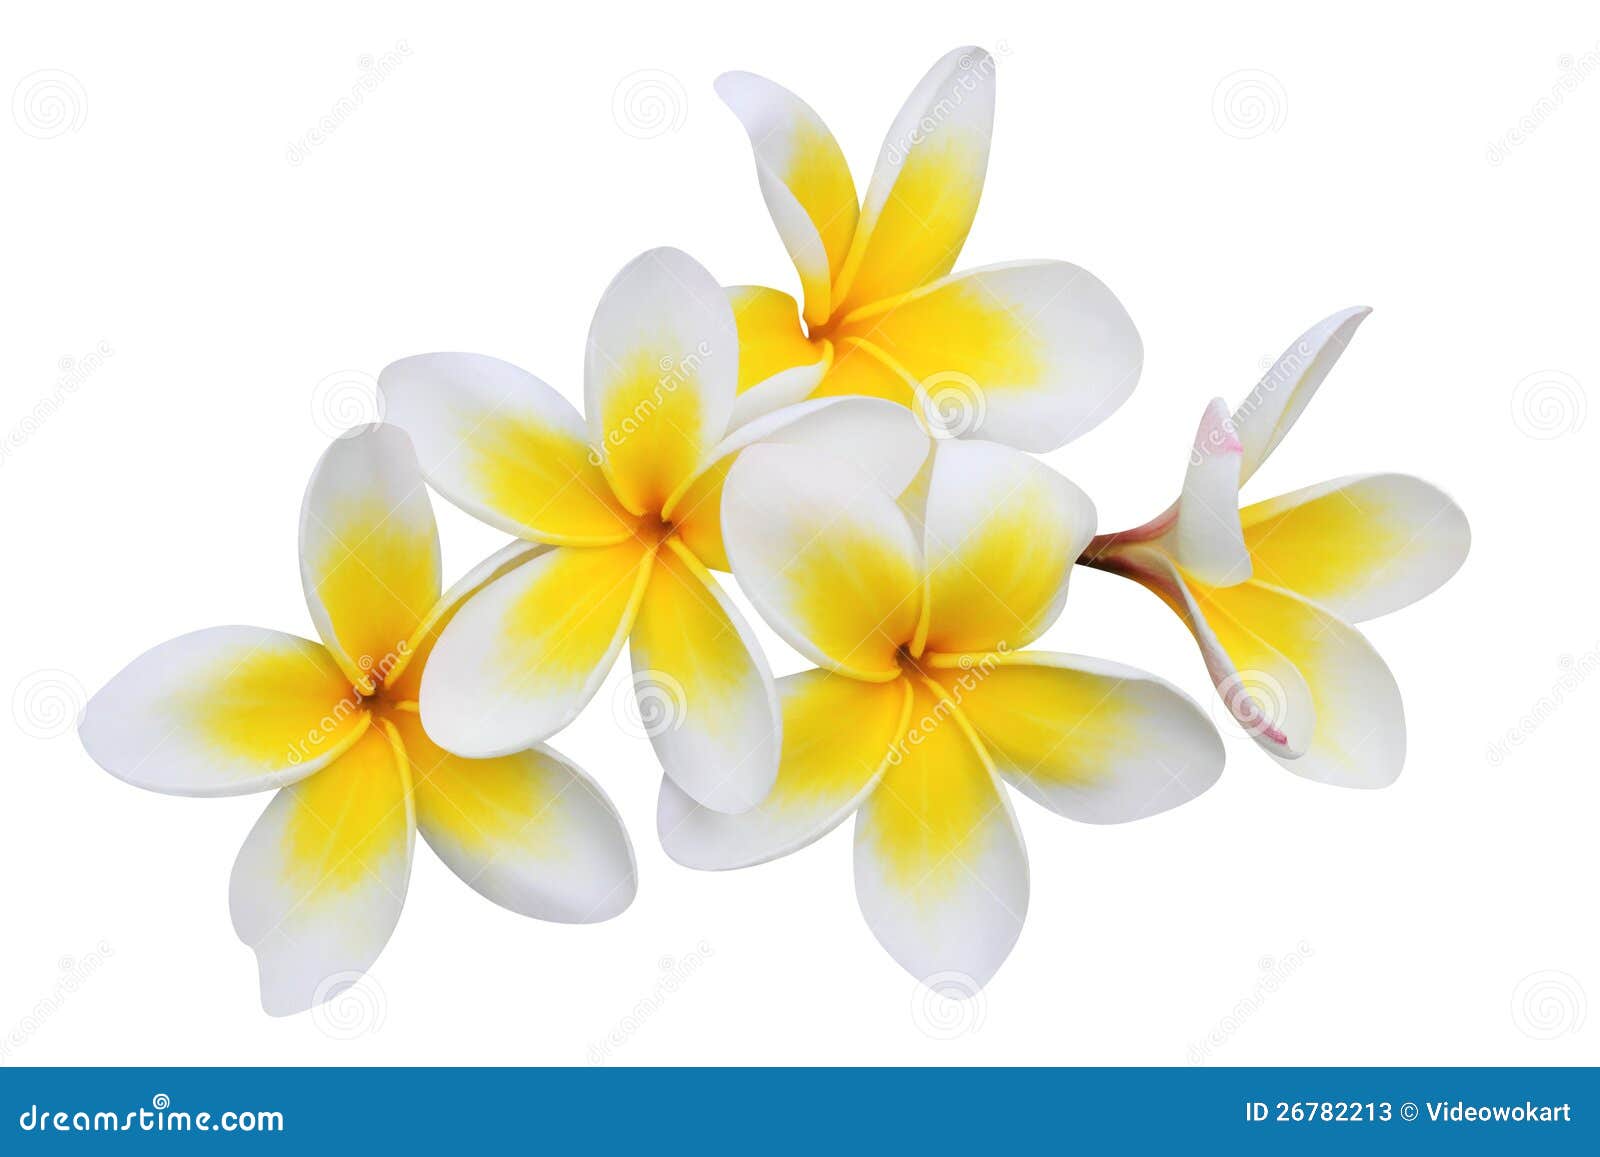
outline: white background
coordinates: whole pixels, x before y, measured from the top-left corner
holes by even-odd
[[[50,4],[8,8],[0,38],[0,88],[49,82],[66,105],[0,116],[0,410],[5,608],[0,715],[0,1029],[5,1063],[560,1063],[792,1062],[1031,1063],[1596,1063],[1600,1054],[1600,931],[1596,918],[1600,626],[1593,524],[1600,444],[1596,211],[1600,25],[1592,2],[1519,4],[1492,17],[1410,15],[1393,4],[1134,6],[922,3],[910,9],[815,0],[787,11],[777,5],[279,5],[251,20],[215,9]],[[1359,470],[1406,470],[1443,485],[1469,512],[1476,541],[1465,569],[1435,597],[1367,628],[1405,689],[1411,754],[1394,788],[1360,794],[1298,781],[1228,727],[1229,765],[1219,786],[1190,806],[1126,828],[1091,829],[1016,800],[1033,867],[1032,909],[1016,952],[976,1003],[930,1003],[870,937],[853,900],[848,826],[795,857],[739,874],[695,874],[666,860],[653,833],[657,772],[647,741],[622,734],[612,714],[625,663],[558,746],[590,769],[616,800],[636,843],[642,887],[632,910],[600,927],[544,926],[498,909],[468,890],[421,845],[400,930],[344,1018],[269,1019],[258,1010],[255,959],[229,927],[226,876],[264,797],[184,801],[133,790],[94,767],[69,730],[80,701],[147,646],[207,624],[250,623],[312,634],[296,571],[300,491],[331,430],[367,406],[361,379],[401,355],[442,348],[489,352],[530,368],[576,400],[588,314],[612,273],[642,248],[673,243],[728,282],[795,283],[760,198],[744,133],[710,90],[723,69],[761,71],[805,96],[835,130],[862,188],[890,118],[928,64],[968,41],[999,57],[999,107],[987,189],[961,268],[1010,258],[1065,257],[1106,279],[1139,323],[1148,353],[1141,388],[1112,421],[1049,459],[1093,495],[1105,530],[1144,520],[1175,496],[1198,412],[1214,393],[1236,402],[1301,330],[1338,307],[1366,303],[1376,311],[1298,428],[1250,488],[1256,498]],[[1198,653],[1178,620],[1144,590],[1082,570],[1047,646],[1138,663],[1212,702]],[[290,163],[290,149],[401,42],[410,52],[337,128]],[[452,576],[498,545],[499,536],[436,500]],[[767,634],[780,673],[802,665]]]

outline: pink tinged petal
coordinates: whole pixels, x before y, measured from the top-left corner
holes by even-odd
[[[1241,513],[1245,538],[1256,564],[1258,576],[1271,584],[1293,590],[1349,622],[1361,622],[1395,611],[1430,594],[1451,577],[1464,562],[1470,546],[1471,531],[1464,513],[1446,494],[1421,479],[1397,474],[1376,474],[1335,479],[1250,506]]]
[[[1011,806],[964,719],[919,683],[908,729],[885,775],[858,812],[855,836],[855,878],[858,903],[875,937],[905,970],[926,983],[959,974],[956,988],[971,992],[985,984],[1007,957],[1021,930],[1030,895],[1027,857]]]
[[[649,577],[651,553],[635,541],[604,548],[557,547],[490,582],[465,601],[442,631],[423,672],[420,703],[423,724],[434,741],[454,754],[477,759],[512,754],[538,743],[567,725],[596,692],[627,638]]]
[[[691,256],[665,247],[641,254],[621,270],[605,291],[590,326],[585,364],[585,394],[591,440],[604,457],[603,470],[619,500],[636,514],[657,513],[673,493],[711,462],[711,452],[728,430],[737,390],[739,341],[732,307],[722,287]]]
[[[1184,569],[1211,586],[1228,586],[1251,577],[1251,561],[1240,520],[1238,494],[1243,446],[1234,431],[1226,405],[1220,397],[1210,403],[1197,430],[1174,529],[1174,546],[1177,558]]]
[[[432,353],[405,358],[390,365],[379,375],[387,421],[404,429],[411,438],[428,484],[457,506],[498,529],[526,540],[571,545],[600,545],[620,541],[631,533],[632,518],[612,493],[581,417],[569,402],[533,374],[498,359],[470,353]]]
[[[439,542],[432,508],[411,441],[398,426],[377,424],[335,440],[324,453],[312,475],[303,501],[299,534],[301,575],[308,607],[321,637],[352,683],[369,694],[403,663],[410,638],[438,601],[442,588]]]
[[[367,732],[360,742],[323,771],[280,792],[259,819],[239,853],[230,882],[230,906],[236,933],[258,955],[263,1009],[274,1016],[300,1012],[330,998],[355,981],[376,961],[398,921],[409,879],[415,823],[406,755],[390,725],[382,722]]]
[[[765,78],[741,71],[721,75],[714,85],[719,96],[741,121],[751,140],[761,191],[777,230],[798,271],[805,295],[807,321],[818,326],[831,314],[830,283],[839,270],[855,230],[858,211],[855,188],[841,149],[819,116],[799,97]]]
[[[175,795],[212,796],[240,794],[284,786],[321,769],[357,742],[370,724],[369,713],[325,646],[292,635],[252,627],[232,626],[200,630],[159,645],[130,663],[89,701],[78,731],[89,757],[113,775],[136,786]]]
[[[1242,446],[1239,482],[1243,485],[1283,439],[1337,361],[1370,309],[1361,306],[1336,313],[1307,331],[1281,355],[1247,398],[1233,412],[1233,425]]]
[[[779,706],[771,672],[752,631],[718,582],[681,544],[669,541],[659,551],[629,642],[640,720],[668,777],[697,802],[714,810],[736,814],[757,806],[767,795],[777,777],[780,735]]]

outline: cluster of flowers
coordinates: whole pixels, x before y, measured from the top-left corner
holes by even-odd
[[[627,644],[640,695],[671,716],[648,729],[662,768],[658,835],[673,860],[700,869],[740,868],[792,852],[855,815],[855,882],[862,912],[888,953],[919,978],[959,972],[983,984],[1015,944],[1030,895],[1026,855],[1004,784],[1075,820],[1113,824],[1189,801],[1220,776],[1224,750],[1206,712],[1161,678],[1108,661],[1027,649],[1060,615],[1074,563],[1128,576],[1152,589],[1188,623],[1227,708],[1273,758],[1314,781],[1372,788],[1397,776],[1405,747],[1400,697],[1386,666],[1352,625],[1428,594],[1462,563],[1469,539],[1462,513],[1433,486],[1396,474],[1341,478],[1242,508],[1238,491],[1295,423],[1366,313],[1341,312],[1303,334],[1234,412],[1217,400],[1205,410],[1180,498],[1147,526],[1097,537],[1094,506],[1080,489],[1035,458],[1098,425],[1129,396],[1141,371],[1142,345],[1128,314],[1100,280],[1062,261],[1021,261],[952,274],[983,186],[993,118],[994,63],[982,50],[962,48],[939,61],[909,96],[861,198],[836,141],[810,106],[773,82],[736,72],[717,86],[750,135],[762,194],[798,272],[804,303],[772,288],[723,286],[683,252],[651,250],[619,272],[593,315],[584,374],[585,417],[533,374],[489,357],[449,352],[406,357],[381,374],[386,420],[333,442],[314,471],[303,503],[299,561],[318,642],[249,626],[200,630],[146,652],[92,699],[80,729],[88,753],[113,775],[144,788],[189,796],[279,790],[247,839],[231,876],[233,923],[259,957],[263,1005],[275,1015],[305,1009],[375,961],[399,918],[418,831],[452,871],[496,904],[545,920],[585,923],[621,913],[636,893],[635,859],[617,812],[592,779],[544,742],[578,716]],[[516,539],[445,591],[429,489]],[[716,570],[730,571],[762,618],[817,668],[777,680]],[[960,438],[929,438],[928,411],[948,408],[959,382]]]

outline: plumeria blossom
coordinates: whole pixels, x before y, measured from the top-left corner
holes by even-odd
[[[1220,740],[1197,704],[1153,675],[1097,659],[1022,650],[1048,628],[1063,608],[1069,571],[1094,532],[1094,509],[1081,490],[1024,453],[982,440],[939,441],[918,518],[912,519],[871,478],[798,445],[757,445],[744,452],[729,472],[724,501],[724,532],[735,575],[754,606],[776,632],[819,667],[777,681],[783,712],[781,767],[772,793],[760,807],[736,817],[709,811],[669,782],[662,786],[657,825],[668,854],[692,868],[726,869],[764,862],[806,846],[855,813],[855,883],[860,906],[874,934],[895,959],[921,980],[955,971],[982,985],[1000,966],[1019,934],[1030,894],[1026,852],[1002,780],[1054,811],[1090,823],[1113,823],[1151,815],[1191,799],[1215,781],[1224,762]]]
[[[1424,481],[1400,474],[1371,474],[1339,478],[1239,508],[1239,491],[1288,433],[1369,311],[1353,308],[1324,320],[1290,346],[1231,417],[1221,398],[1212,402],[1201,420],[1180,500],[1142,528],[1097,537],[1082,562],[1136,579],[1162,597],[1187,623],[1200,646],[1208,670],[1230,712],[1267,752],[1295,773],[1316,781],[1352,787],[1383,787],[1399,776],[1405,753],[1405,726],[1400,694],[1389,668],[1352,625],[1406,606],[1441,586],[1464,562],[1471,538],[1465,515],[1446,495]]]
[[[772,675],[750,629],[708,568],[726,568],[719,509],[727,470],[743,447],[762,440],[817,442],[842,458],[873,463],[881,483],[898,492],[911,481],[928,453],[928,438],[904,410],[880,399],[820,399],[782,409],[733,429],[739,339],[731,306],[713,277],[681,251],[662,249],[646,252],[619,272],[597,307],[589,335],[584,384],[588,423],[554,389],[516,366],[475,354],[439,353],[410,357],[388,367],[380,377],[388,418],[412,434],[429,484],[464,510],[518,537],[547,547],[475,592],[443,632],[421,683],[421,713],[428,731],[446,750],[481,758],[524,748],[564,728],[593,696],[627,641],[647,729],[667,775],[704,806],[729,813],[751,808],[765,797],[777,773],[779,716]]]
[[[87,752],[108,772],[136,786],[177,795],[216,796],[280,789],[247,838],[232,872],[230,902],[235,930],[258,955],[263,1007],[274,1016],[298,1012],[334,995],[371,967],[396,926],[408,885],[416,830],[459,877],[491,900],[521,914],[562,922],[602,921],[626,909],[637,889],[633,853],[615,808],[583,772],[549,748],[533,747],[490,760],[465,760],[441,750],[423,729],[418,712],[419,677],[441,630],[468,595],[540,549],[520,543],[493,557],[441,597],[440,555],[433,513],[410,442],[399,429],[378,424],[332,443],[314,472],[302,507],[300,554],[305,593],[321,642],[241,625],[197,631],[158,646],[132,662],[90,701],[79,731]]]
[[[977,211],[988,160],[994,109],[995,61],[983,50],[966,46],[941,58],[917,85],[889,129],[864,197],[859,200],[844,154],[820,117],[796,95],[763,77],[737,71],[720,76],[715,87],[750,135],[762,195],[799,276],[804,306],[779,290],[755,286],[731,288],[741,345],[736,414],[740,420],[807,397],[869,394],[913,407],[934,426],[1039,452],[1055,449],[1100,423],[1132,393],[1142,365],[1142,345],[1131,319],[1107,286],[1081,268],[1059,261],[1018,261],[951,274]]]

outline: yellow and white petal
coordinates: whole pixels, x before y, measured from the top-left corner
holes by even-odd
[[[1109,288],[1087,271],[1062,261],[1033,261],[996,265],[955,275],[851,312],[836,328],[841,378],[847,376],[843,348],[856,340],[910,378],[917,408],[935,431],[990,439],[1039,453],[1056,449],[1099,425],[1125,401],[1136,386],[1142,368],[1143,344],[1130,316]]]
[[[819,325],[830,315],[830,283],[841,267],[855,230],[859,210],[854,183],[840,147],[819,116],[801,99],[770,80],[745,72],[729,72],[716,79],[715,90],[743,124],[751,140],[761,190],[777,230],[799,273],[806,300],[806,320]]]
[[[1295,591],[1349,622],[1362,622],[1404,607],[1437,589],[1464,563],[1470,544],[1470,529],[1463,511],[1445,494],[1421,479],[1397,474],[1375,474],[1337,479],[1252,505],[1241,512],[1245,539],[1261,580]]]
[[[855,396],[888,400],[920,414],[926,408],[919,400],[918,385],[908,370],[863,336],[855,335],[841,337],[834,345],[833,361],[813,395],[817,398]]]
[[[1339,786],[1373,788],[1389,785],[1400,774],[1405,752],[1404,714],[1398,686],[1383,660],[1355,628],[1298,594],[1253,579],[1225,589],[1188,584],[1191,623],[1223,700],[1263,748],[1300,777]]]
[[[1331,315],[1306,332],[1282,354],[1250,394],[1233,412],[1233,427],[1242,445],[1240,485],[1245,483],[1282,440],[1342,354],[1353,334],[1371,310],[1365,307],[1356,307]]]
[[[1252,567],[1242,528],[1238,500],[1240,463],[1244,447],[1235,434],[1226,404],[1218,397],[1209,405],[1197,431],[1175,523],[1173,548],[1182,567],[1208,585],[1228,586],[1251,577]]]
[[[778,773],[780,723],[778,699],[764,654],[743,617],[715,579],[682,544],[669,540],[659,551],[628,643],[640,718],[667,776],[699,804],[727,814],[748,811],[766,798]]]
[[[602,790],[581,769],[548,747],[540,746],[499,758],[472,760],[454,756],[430,742],[415,714],[396,713],[395,722],[411,762],[418,828],[431,848],[464,882],[495,903],[525,916],[562,923],[587,923],[607,920],[626,909],[637,892],[637,876],[633,851],[620,817]]]
[[[1191,800],[1218,781],[1225,759],[1222,743],[1205,712],[1186,695],[1158,677],[1118,663],[1081,656],[1028,652],[1019,653],[930,657],[931,672],[973,726],[998,771],[1011,784],[1046,807],[1071,818],[1090,823],[1119,823],[1160,813]]]
[[[734,313],[739,345],[738,393],[729,426],[735,430],[749,421],[781,407],[800,402],[814,393],[832,362],[832,344],[826,340],[812,342],[799,326],[798,308],[792,297],[779,291],[757,286],[738,286],[727,290]]]
[[[1018,649],[1043,634],[1064,606],[1072,566],[1094,535],[1096,515],[1092,502],[1077,486],[1027,454],[990,442],[946,440],[937,443],[923,516],[923,547],[929,579],[927,651],[954,652]]]
[[[807,447],[763,443],[742,452],[729,472],[723,503],[723,530],[731,566],[747,596],[775,631],[818,664],[860,679],[885,682],[899,676],[898,649],[911,643],[923,618],[922,557],[905,515],[872,476],[835,457]]]
[[[417,701],[420,697],[422,674],[439,636],[469,596],[493,580],[511,572],[527,562],[555,548],[519,540],[508,544],[475,566],[445,592],[409,641],[400,666],[390,672],[385,682],[386,697],[392,701]]]
[[[380,376],[386,419],[409,433],[429,484],[451,502],[494,527],[527,540],[570,545],[600,545],[620,541],[631,533],[632,518],[616,499],[589,444],[583,419],[566,399],[529,372],[495,358],[465,353],[431,353],[406,358],[389,365]]]
[[[368,712],[325,646],[288,634],[251,627],[231,626],[200,630],[163,643],[133,660],[88,702],[78,733],[89,756],[111,774],[138,787],[182,796],[220,796],[260,791],[294,782],[320,769],[355,743],[370,724]]]
[[[466,600],[440,634],[423,672],[420,701],[423,725],[436,743],[457,755],[476,759],[512,754],[545,739],[569,723],[595,693],[616,658],[631,627],[649,575],[651,551],[632,540],[609,548],[553,548],[494,580]]]
[[[440,551],[435,518],[409,437],[396,425],[377,424],[333,441],[315,468],[303,501],[299,533],[302,582],[311,615],[321,637],[352,683],[369,695],[403,660],[411,637],[439,599],[442,588]]]
[[[859,222],[842,270],[836,275],[833,296],[834,316],[909,290],[949,273],[972,225],[981,194],[988,160],[994,112],[994,59],[980,48],[964,47],[952,51],[935,64],[914,89],[889,130],[864,198]]]
[[[772,791],[756,809],[734,816],[703,808],[669,780],[663,780],[656,822],[664,850],[677,862],[701,870],[720,870],[748,866],[784,856],[817,840],[849,816],[879,781],[896,740],[904,735],[909,721],[911,690],[908,680],[871,684],[821,670],[811,670],[776,681],[782,708],[782,754],[778,777]]]
[[[592,441],[604,458],[603,469],[620,501],[636,514],[657,513],[676,489],[709,463],[712,449],[727,431],[736,394],[739,364],[738,339],[733,310],[724,291],[704,268],[679,250],[664,248],[647,251],[625,266],[603,294],[590,327],[585,367],[585,395]]]
[[[962,973],[974,989],[987,981],[1006,958],[1021,931],[1030,893],[1026,851],[1008,800],[959,713],[919,683],[909,725],[884,776],[858,812],[855,836],[855,877],[858,902],[875,937],[904,968],[923,981],[944,973]]]
[[[357,980],[377,959],[398,921],[409,880],[415,826],[409,774],[399,738],[385,722],[371,727],[356,745],[319,773],[279,792],[256,823],[236,859],[230,883],[230,907],[236,934],[258,954],[263,1009],[272,1015],[288,1015],[314,1006]]]
[[[740,450],[760,442],[809,447],[838,458],[871,475],[888,494],[899,495],[915,478],[931,447],[931,441],[905,408],[879,399],[853,397],[814,399],[776,410],[739,427],[717,447],[714,464],[696,478],[664,512],[680,530],[680,536],[706,566],[728,570],[721,524],[721,501],[727,474]]]

